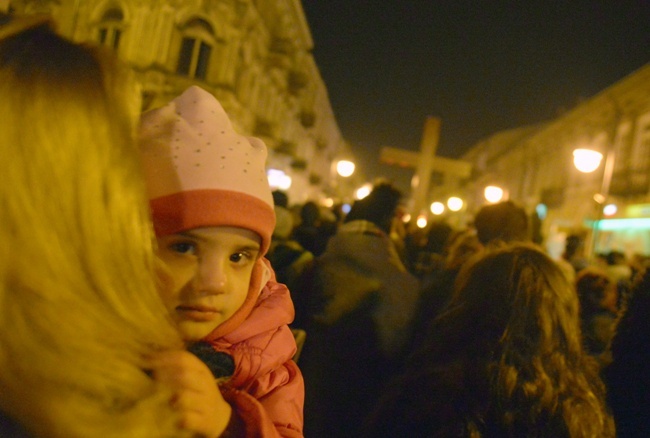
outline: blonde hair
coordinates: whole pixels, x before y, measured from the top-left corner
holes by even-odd
[[[135,141],[135,129],[139,111],[139,99],[132,73],[111,55],[96,48],[78,45],[59,37],[42,19],[15,19],[0,30],[0,152],[4,163],[0,188],[0,378],[0,409],[34,435],[52,437],[175,436],[175,417],[168,403],[170,393],[147,375],[147,356],[160,349],[182,348],[182,342],[158,296],[155,283],[155,261],[152,250],[152,235]]]

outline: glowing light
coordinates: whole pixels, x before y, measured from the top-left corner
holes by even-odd
[[[267,172],[267,178],[271,189],[275,189],[286,190],[290,188],[292,183],[292,178],[283,171],[275,169],[269,169]]]
[[[365,184],[365,185],[357,189],[355,193],[355,198],[359,200],[364,198],[368,196],[372,190],[372,186],[369,184]]]
[[[614,204],[607,204],[603,209],[603,214],[606,216],[612,216],[616,214],[617,212],[617,206]]]
[[[340,176],[344,177],[348,177],[352,175],[354,173],[355,169],[355,165],[353,162],[346,160],[341,160],[337,162],[336,167],[337,172]]]
[[[329,208],[333,207],[334,203],[334,200],[331,198],[326,198],[321,201],[322,205],[328,208]]]
[[[548,212],[548,208],[545,204],[541,203],[537,205],[535,209],[538,216],[540,220],[544,220],[546,217]]]
[[[606,199],[605,196],[599,193],[596,193],[593,197],[593,198],[597,203],[602,204],[604,203]]]
[[[463,200],[457,197],[450,197],[447,201],[447,206],[450,210],[455,212],[461,210],[464,204]]]
[[[445,209],[445,207],[443,203],[439,202],[433,202],[430,206],[430,208],[431,212],[435,215],[439,215],[443,213]]]
[[[407,213],[402,216],[402,220],[404,223],[408,223],[411,219],[411,215]]]
[[[587,149],[577,149],[573,151],[574,163],[575,167],[580,171],[584,173],[590,173],[594,171],[598,168],[603,157],[602,153],[593,150]]]
[[[351,205],[346,203],[341,206],[341,210],[344,214],[348,214],[349,213],[351,209]]]
[[[428,222],[426,216],[424,215],[419,215],[416,221],[416,225],[421,229],[426,227]]]
[[[504,192],[503,189],[497,186],[486,186],[484,192],[484,196],[487,201],[491,203],[497,203],[502,200]]]
[[[607,219],[601,220],[597,222],[587,222],[587,226],[597,226],[598,229],[603,230],[620,230],[643,229],[650,229],[650,218],[626,218],[624,219]]]

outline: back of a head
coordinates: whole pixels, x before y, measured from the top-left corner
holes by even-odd
[[[565,254],[570,257],[576,254],[584,245],[584,238],[575,234],[570,234],[572,235],[567,236],[565,244]]]
[[[362,199],[355,202],[343,222],[350,222],[356,220],[365,220],[371,222],[386,233],[390,232],[391,223],[402,196],[401,192],[390,183],[382,182],[375,186],[369,195]]]
[[[284,192],[278,189],[277,189],[272,192],[273,202],[274,202],[274,206],[286,208],[289,208],[289,200],[288,195]]]
[[[318,224],[320,217],[320,209],[316,203],[312,201],[306,201],[303,205],[300,211],[301,224],[308,226],[312,226]]]
[[[474,224],[477,231],[477,236],[483,245],[487,245],[493,242],[501,241],[506,243],[513,242],[520,242],[529,241],[528,222],[528,218],[524,209],[511,201],[505,201],[497,204],[493,204],[482,207],[476,215],[474,220]]]
[[[5,164],[0,192],[1,208],[0,249],[0,330],[3,334],[0,344],[0,409],[24,425],[36,436],[119,436],[130,431],[132,436],[173,429],[173,420],[164,395],[143,371],[143,358],[155,349],[181,345],[180,339],[167,317],[155,287],[152,238],[134,135],[140,101],[131,72],[106,51],[78,45],[58,36],[42,18],[14,19],[0,29],[0,152]]]
[[[453,227],[446,222],[433,222],[431,225],[427,233],[427,242],[426,246],[429,251],[438,254],[443,254],[447,246],[447,244],[453,232]]]
[[[592,313],[602,308],[601,303],[608,289],[613,287],[613,283],[606,272],[601,269],[594,267],[588,267],[583,269],[578,273],[575,281],[576,289],[580,302],[582,311],[586,316]]]
[[[624,264],[626,263],[626,257],[624,253],[620,251],[615,250],[611,250],[607,255],[607,264],[611,266],[615,265]]]
[[[603,388],[595,367],[590,365],[582,347],[577,295],[555,262],[546,254],[531,244],[516,243],[487,249],[466,265],[460,273],[452,303],[460,310],[464,324],[461,328],[475,334],[482,341],[476,341],[486,352],[486,360],[494,363],[495,367],[490,369],[495,382],[493,394],[501,399],[498,403],[505,419],[512,414],[510,427],[534,430],[540,425],[530,418],[548,415],[571,430],[571,436],[583,436],[575,431],[588,431],[584,436],[609,436],[612,424],[604,407]],[[580,421],[568,421],[575,406],[580,406]]]
[[[560,332],[577,339],[572,332],[573,324],[577,323],[578,302],[572,286],[566,279],[557,265],[549,256],[532,244],[528,243],[515,243],[507,245],[494,246],[478,254],[463,267],[458,278],[454,297],[480,312],[481,307],[487,313],[486,317],[510,326],[508,330],[510,336],[529,336],[537,342],[544,342],[543,336],[554,337]],[[551,325],[561,325],[554,330],[550,330]],[[559,342],[559,340],[547,339],[546,342]],[[539,330],[539,333],[531,333],[530,330]]]

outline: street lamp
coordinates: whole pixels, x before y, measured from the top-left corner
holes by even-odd
[[[616,204],[608,204],[603,207],[603,214],[606,216],[612,216],[616,214],[618,210]]]
[[[338,175],[339,175],[343,177],[348,177],[352,175],[354,173],[355,169],[355,165],[352,161],[346,160],[341,160],[336,163],[336,168]]]
[[[447,201],[447,207],[448,207],[450,211],[456,212],[461,210],[464,204],[463,200],[461,198],[457,197],[450,197]]]
[[[485,187],[484,192],[484,196],[486,200],[490,203],[497,203],[503,199],[504,192],[502,188],[495,186],[490,185],[490,186]]]
[[[440,215],[444,212],[445,208],[444,204],[440,202],[436,201],[437,202],[433,202],[430,206],[430,211],[435,215]]]
[[[592,255],[596,248],[600,223],[603,218],[603,206],[606,206],[609,196],[610,187],[614,169],[615,159],[615,154],[613,149],[610,145],[607,150],[600,193],[597,193],[594,198],[598,204],[597,215],[593,225],[593,229],[592,238],[589,245],[589,255]],[[581,148],[573,151],[574,160],[574,164],[577,169],[584,173],[590,173],[596,170],[600,165],[603,158],[603,154],[597,151]]]
[[[573,151],[574,163],[575,167],[581,172],[586,173],[590,173],[594,171],[598,168],[603,157],[602,153],[593,150],[587,149],[577,149]]]
[[[354,174],[355,170],[355,163],[352,161],[343,159],[341,160],[332,161],[330,167],[330,184],[334,197],[347,203],[354,195],[347,192],[352,190],[348,187],[349,182],[348,178]]]
[[[427,226],[428,222],[427,218],[425,214],[421,214],[417,217],[416,222],[416,226],[421,229],[425,228]]]

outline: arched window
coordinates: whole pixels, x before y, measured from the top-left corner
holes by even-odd
[[[98,27],[98,39],[101,44],[117,50],[119,46],[120,38],[122,33],[124,16],[121,10],[114,8],[106,11],[102,17]]]
[[[195,19],[188,22],[182,30],[183,35],[176,73],[198,79],[206,79],[210,56],[214,42],[214,38],[212,28],[205,20]]]

